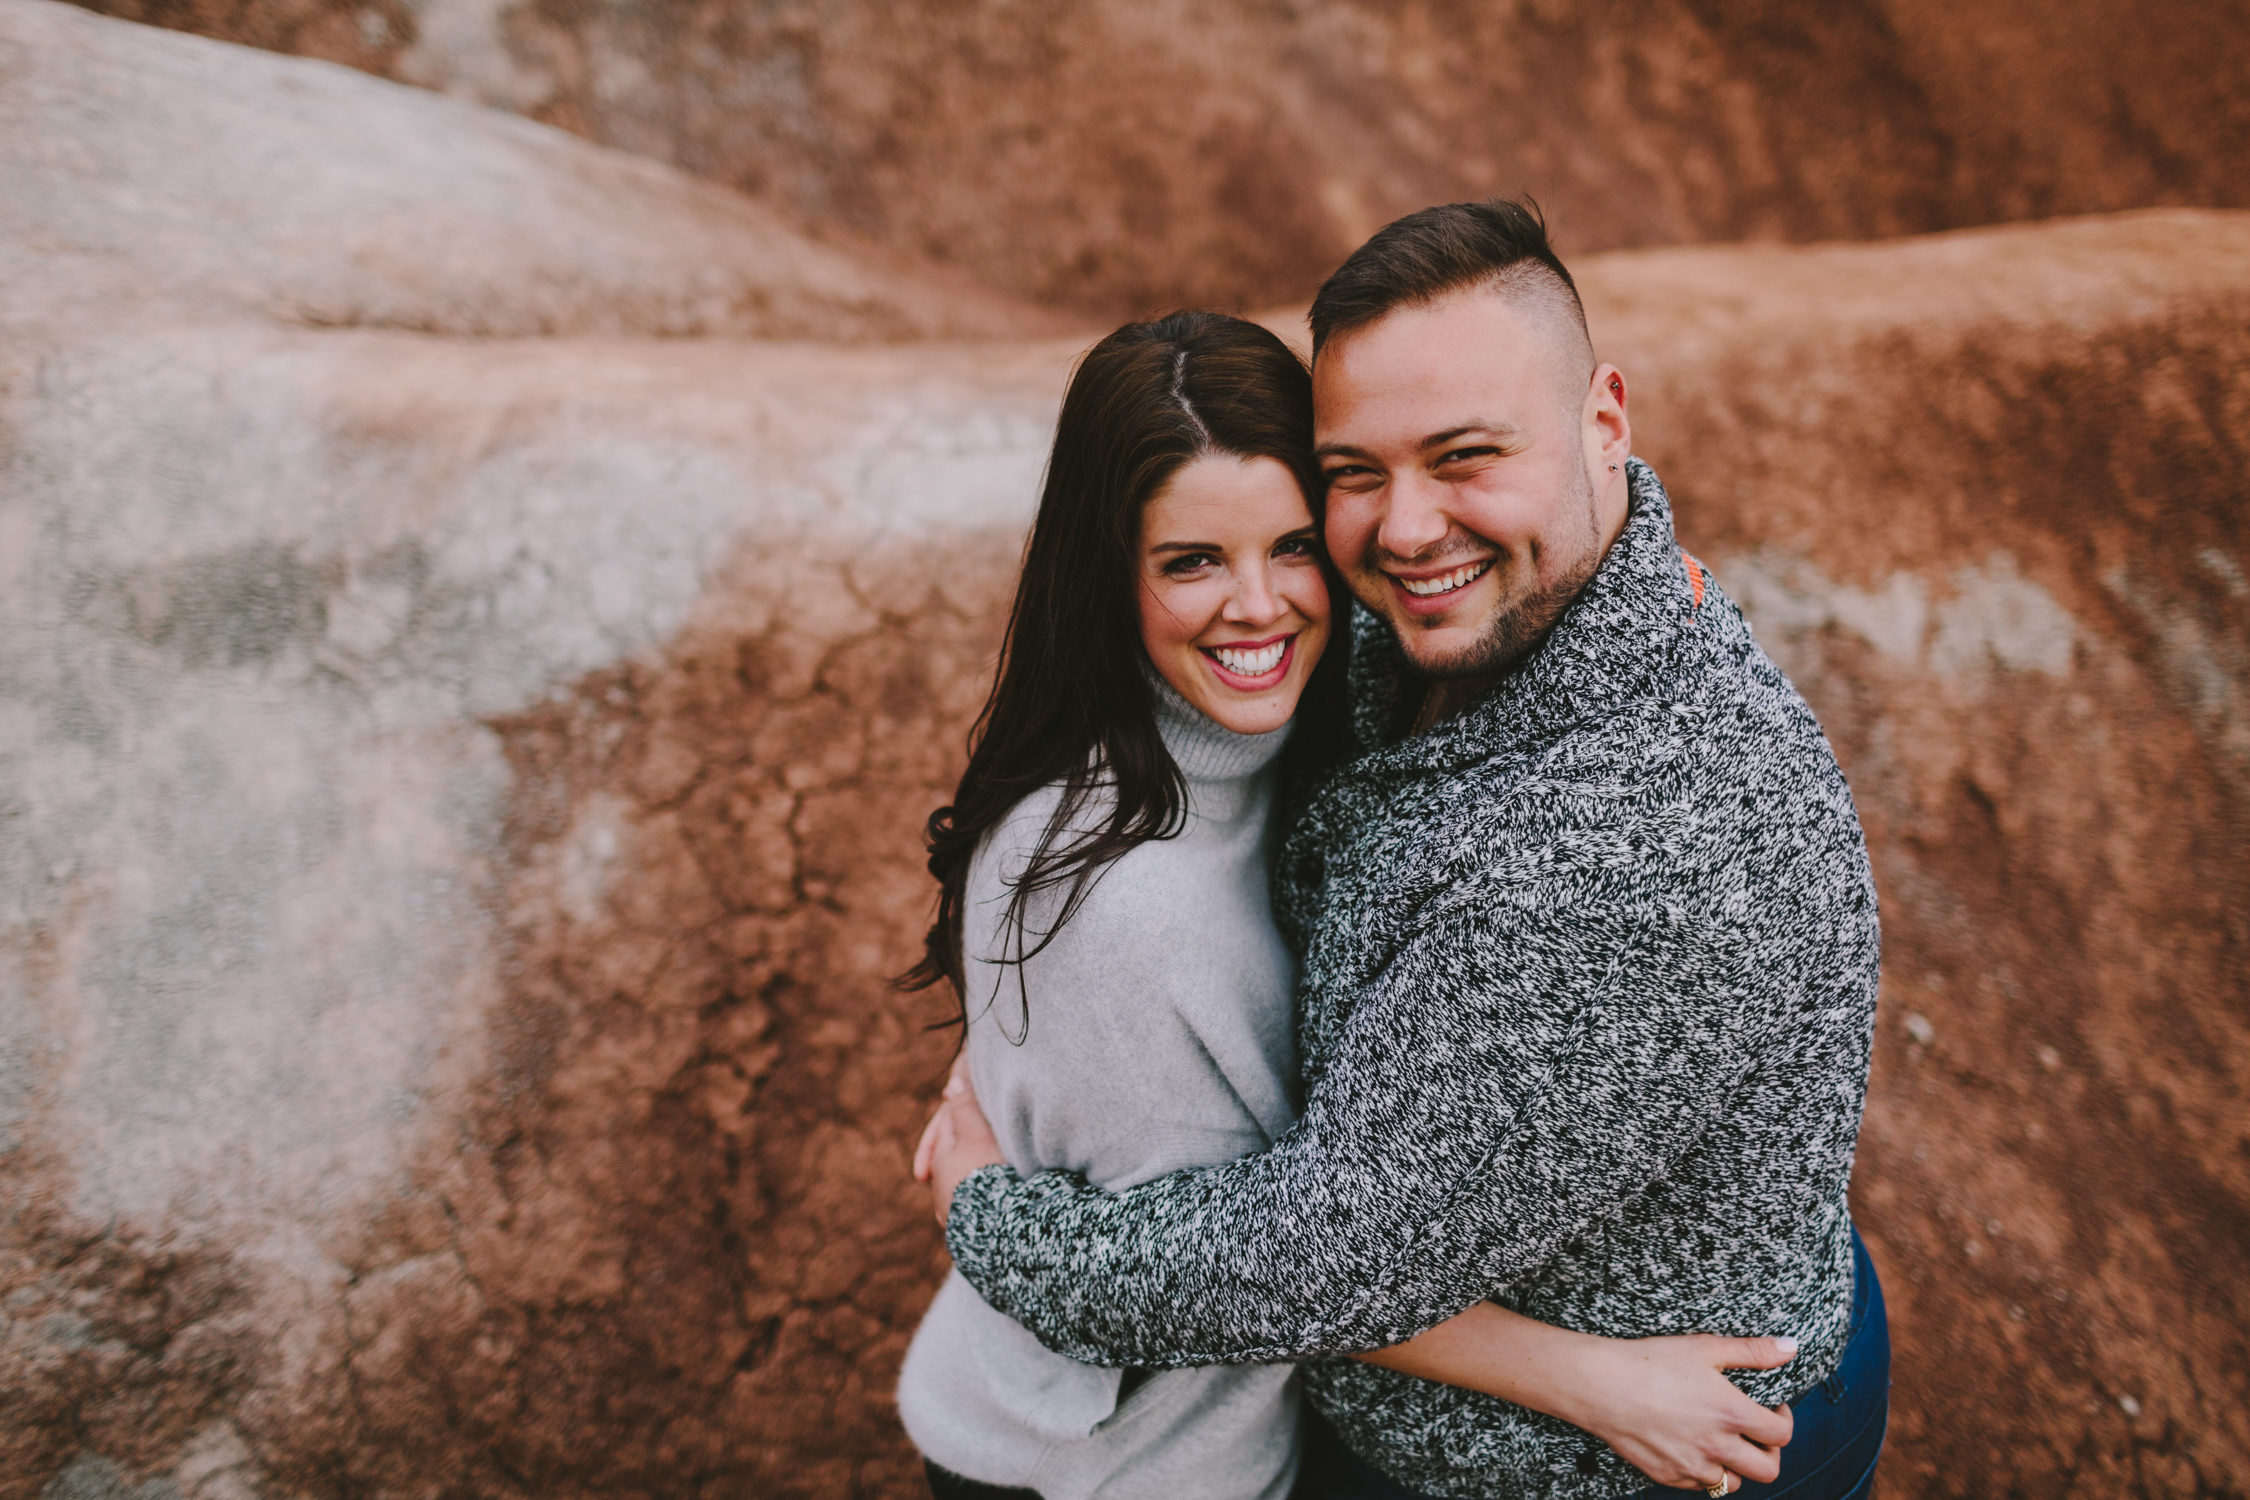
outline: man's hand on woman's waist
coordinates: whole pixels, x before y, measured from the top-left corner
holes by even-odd
[[[941,1228],[947,1221],[953,1196],[962,1181],[982,1167],[1006,1164],[1006,1157],[977,1100],[969,1076],[966,1048],[955,1061],[940,1104],[923,1133],[914,1156],[913,1177],[931,1186],[935,1216]]]

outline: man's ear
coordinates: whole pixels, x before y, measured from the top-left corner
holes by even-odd
[[[1631,450],[1630,424],[1627,412],[1627,386],[1622,373],[1614,365],[1602,363],[1594,371],[1586,398],[1585,431],[1589,462],[1596,477],[1604,477],[1611,471],[1622,472],[1623,465]]]

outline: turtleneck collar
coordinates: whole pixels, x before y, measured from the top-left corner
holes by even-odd
[[[1156,722],[1165,745],[1187,782],[1205,784],[1243,779],[1260,771],[1272,763],[1284,747],[1294,726],[1294,720],[1266,734],[1239,734],[1229,730],[1192,705],[1144,658],[1142,666],[1153,693]]]

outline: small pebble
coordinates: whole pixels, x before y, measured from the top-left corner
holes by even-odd
[[[1910,1012],[1903,1019],[1904,1028],[1915,1043],[1926,1046],[1934,1040],[1934,1027],[1927,1017],[1917,1012]]]
[[[2141,1414],[2142,1408],[2137,1399],[2130,1395],[2121,1395],[2118,1399],[2118,1404],[2129,1417],[2138,1418]]]

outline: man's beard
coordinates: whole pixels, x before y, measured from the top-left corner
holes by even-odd
[[[1582,547],[1562,574],[1536,587],[1521,599],[1496,611],[1482,636],[1466,648],[1438,660],[1423,660],[1408,643],[1409,626],[1392,626],[1410,662],[1423,675],[1438,680],[1495,676],[1515,667],[1538,646],[1596,572],[1603,556],[1598,527],[1596,494],[1587,473],[1580,468],[1575,503],[1584,524]]]

